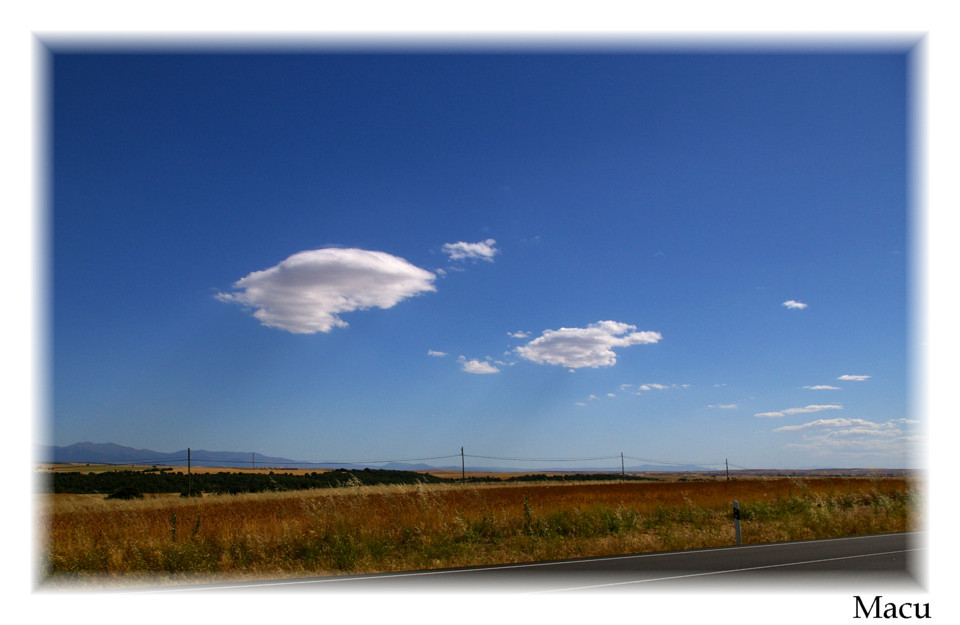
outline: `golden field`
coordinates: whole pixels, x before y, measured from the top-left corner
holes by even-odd
[[[711,547],[735,544],[731,501],[740,501],[743,541],[747,544],[916,530],[923,525],[922,485],[917,479],[898,477],[793,477],[726,481],[594,483],[549,483],[461,485],[369,486],[195,498],[163,496],[130,501],[108,500],[98,495],[43,495],[38,502],[40,580],[100,583],[211,581],[217,579],[271,578],[441,568]]]

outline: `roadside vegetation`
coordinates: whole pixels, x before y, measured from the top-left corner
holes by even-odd
[[[40,496],[40,581],[65,581],[92,584],[220,581],[225,579],[268,578],[427,569],[724,546],[735,544],[731,501],[740,500],[744,544],[917,530],[923,524],[920,482],[906,478],[773,478],[729,481],[592,483],[570,482],[467,484],[364,485],[357,480],[337,488],[196,497],[158,496],[132,500],[95,495],[60,494]]]

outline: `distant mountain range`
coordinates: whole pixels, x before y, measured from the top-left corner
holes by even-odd
[[[187,464],[188,451],[160,452],[147,449],[137,449],[112,443],[81,442],[67,446],[54,446],[42,445],[38,447],[36,459],[41,462],[66,463],[164,465],[183,466]],[[226,468],[246,467],[271,468],[312,468],[319,469],[338,468],[353,469],[374,468],[413,471],[446,470],[460,470],[461,466],[434,466],[420,463],[352,464],[317,463],[270,456],[254,452],[210,451],[190,449],[190,463],[196,466],[218,466]],[[468,466],[469,471],[498,472],[620,472],[620,467],[597,468],[571,467],[534,468]],[[626,467],[629,472],[667,471],[676,472],[699,471],[711,471],[711,469],[694,465],[643,465]]]
[[[63,447],[57,446],[41,446],[38,459],[45,462],[76,463],[186,465],[188,456],[188,449],[171,452],[159,452],[147,449],[137,449],[112,443],[101,443],[83,442]],[[202,466],[220,465],[225,466],[278,465],[296,462],[289,459],[267,456],[253,452],[224,452],[201,450],[190,450],[190,463]]]

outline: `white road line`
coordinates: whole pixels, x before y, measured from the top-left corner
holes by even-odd
[[[657,557],[688,556],[693,553],[707,553],[721,551],[774,548],[792,544],[808,544],[869,539],[890,536],[887,534],[856,536],[809,540],[792,543],[769,543],[669,552],[660,552],[545,562],[519,563],[460,569],[449,569],[369,575],[256,582],[244,584],[229,584],[212,586],[166,588],[143,591],[148,593],[167,592],[182,592],[237,589],[270,586],[288,586],[308,584],[330,584],[394,578],[450,575],[497,570],[554,567],[594,562],[652,558]],[[720,571],[705,574],[714,574],[735,571]],[[918,534],[922,532],[911,532],[906,534]]]
[[[527,594],[538,594],[574,591],[654,582],[743,572],[775,568],[779,568],[836,561],[902,553],[921,550],[923,548],[916,548],[885,552],[828,558],[796,562],[758,566],[735,569],[694,573],[643,579],[573,587],[534,591]]]

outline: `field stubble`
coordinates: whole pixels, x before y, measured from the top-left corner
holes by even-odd
[[[720,482],[618,483],[501,485],[359,486],[325,490],[212,496],[201,498],[160,497],[131,501],[106,500],[101,496],[47,495],[39,503],[41,581],[67,580],[92,583],[201,581],[415,570],[712,547],[735,543],[731,501],[740,501],[744,544],[915,530],[922,522],[921,488],[917,480],[900,478],[779,478]]]

